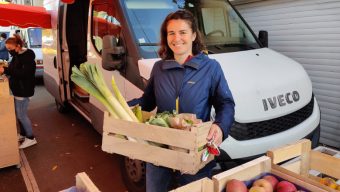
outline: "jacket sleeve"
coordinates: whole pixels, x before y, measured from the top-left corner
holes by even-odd
[[[17,68],[9,67],[8,74],[11,76],[22,78],[30,78],[35,72],[36,68],[35,59],[35,55],[33,51],[29,50],[26,50],[30,52],[23,57],[19,57],[17,56],[13,62],[16,62],[22,64],[22,67],[19,71]]]
[[[156,106],[154,90],[154,74],[156,63],[153,68],[151,73],[150,78],[145,89],[143,94],[142,97],[129,101],[128,104],[129,106],[133,106],[139,104],[144,111],[152,111]]]
[[[229,88],[226,80],[220,65],[217,62],[217,66],[213,77],[212,95],[213,93],[212,99],[212,103],[215,109],[216,114],[214,123],[218,125],[222,130],[223,134],[223,140],[227,138],[229,134],[230,129],[233,124],[234,121],[235,105],[232,94]]]
[[[0,42],[0,51],[2,51],[6,50],[5,44],[4,41],[2,42]]]

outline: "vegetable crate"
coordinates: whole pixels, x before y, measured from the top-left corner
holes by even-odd
[[[248,186],[255,180],[269,174],[274,175],[280,180],[285,180],[290,182],[296,185],[298,189],[302,189],[305,191],[310,190],[308,191],[317,192],[321,191],[323,192],[328,191],[313,185],[309,183],[304,182],[304,180],[300,178],[297,178],[273,168],[270,157],[263,156],[256,159],[221,173],[216,175],[212,178],[214,185],[214,191],[217,192],[225,191],[225,188],[228,181],[232,179],[237,179],[246,182]]]
[[[214,158],[211,154],[207,161],[202,161],[202,155],[205,151],[206,139],[212,122],[208,122],[192,127],[190,131],[181,130],[140,123],[126,121],[117,119],[110,117],[108,113],[104,113],[102,150],[110,153],[114,153],[126,156],[132,159],[136,159],[151,163],[158,166],[162,166],[181,171],[183,173],[190,174],[194,174]],[[152,145],[150,142],[168,146],[170,148],[165,148],[158,145]],[[126,137],[133,138],[128,140]]]
[[[274,169],[285,173],[321,188],[330,191],[337,191],[333,188],[337,186],[335,184],[332,188],[321,183],[321,177],[310,174],[316,171],[328,177],[332,177],[336,180],[340,179],[340,159],[334,156],[329,155],[318,151],[311,150],[311,143],[308,139],[304,139],[295,143],[287,145],[283,147],[278,148],[268,151],[267,154],[272,160]],[[291,159],[293,158],[297,158],[279,166],[280,163]]]
[[[214,191],[214,187],[213,182],[211,179],[207,178],[203,178],[203,179],[198,180],[194,182],[188,184],[184,186],[178,188],[171,191],[169,192],[212,192]]]

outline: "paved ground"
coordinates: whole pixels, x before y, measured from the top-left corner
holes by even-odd
[[[75,175],[79,172],[86,172],[99,189],[104,192],[106,191],[125,192],[126,190],[121,178],[117,160],[117,156],[111,155],[101,151],[101,135],[95,131],[89,123],[75,111],[68,112],[67,114],[61,114],[57,112],[52,96],[48,93],[42,85],[36,87],[36,94],[32,99],[29,108],[29,115],[32,121],[34,132],[38,142],[36,146],[31,147],[24,150],[26,156],[40,191],[44,192],[57,191],[68,188],[75,185]],[[15,167],[0,169],[0,192],[21,192],[26,191],[20,170]]]

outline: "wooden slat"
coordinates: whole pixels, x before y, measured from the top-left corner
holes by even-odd
[[[114,133],[128,136],[133,138],[137,138],[148,141],[151,141],[164,144],[183,148],[191,150],[194,150],[196,146],[196,134],[188,131],[182,130],[173,129],[141,123],[131,122],[112,118],[105,114],[104,119],[103,131],[111,133]]]
[[[267,152],[267,156],[271,157],[272,161],[272,163],[276,164],[284,161],[301,155],[303,148],[307,148],[303,146],[305,146],[310,141],[306,139],[302,139],[296,143],[287,145],[286,146],[273,149]]]
[[[298,174],[300,173],[301,164],[301,160],[300,160],[290,163],[282,165],[280,165],[286,169]]]
[[[260,175],[261,173],[270,172],[271,168],[271,159],[265,156],[260,157],[254,160],[221,173],[214,176],[213,175],[214,189],[215,192],[219,192],[225,188],[227,182],[231,179],[238,179],[244,181],[249,180],[255,177]]]
[[[310,168],[310,159],[311,145],[311,141],[309,140],[305,140],[307,141],[302,141],[301,153],[300,158],[301,158],[300,169],[300,174],[304,176],[308,177]]]
[[[213,192],[213,181],[207,178],[204,178],[186,185],[179,188],[175,189],[169,192]]]
[[[137,142],[133,142],[113,136],[109,136],[105,131],[103,134],[103,139],[102,150],[111,153],[115,153],[123,155],[128,157],[132,159],[136,159],[167,167],[179,170],[184,173],[193,174],[197,172],[200,168],[204,167],[207,163],[213,159],[211,156],[208,161],[201,163],[200,158],[202,152],[196,153],[187,153],[179,151],[175,151],[170,149],[154,146],[147,144],[142,144]]]
[[[78,173],[76,176],[76,187],[78,191],[93,192],[100,192],[100,191],[91,180],[85,172],[81,172],[83,173]]]
[[[337,157],[332,156],[316,151],[311,151],[311,155],[310,168],[314,170],[316,170],[320,172],[336,178],[339,179],[340,179],[340,159],[336,158]]]
[[[325,192],[329,191],[326,186],[322,186],[320,183],[314,182],[309,182],[311,181],[307,178],[295,173],[285,169],[277,165],[273,164],[272,167],[271,173],[285,180],[289,181],[298,185],[310,191],[315,192]]]
[[[198,147],[205,146],[203,145],[207,144],[207,140],[206,139],[210,129],[212,122],[208,122],[204,123],[202,126],[195,128],[198,129],[198,133],[196,141],[197,141],[197,142],[196,146]]]

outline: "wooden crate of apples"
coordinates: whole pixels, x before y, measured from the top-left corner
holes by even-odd
[[[299,179],[323,189],[327,191],[340,192],[340,187],[335,181],[340,179],[340,159],[334,156],[329,155],[318,151],[311,150],[311,143],[308,139],[304,139],[292,144],[291,144],[278,148],[268,151],[267,155],[272,159],[273,165],[272,164],[273,169],[292,176]],[[292,161],[288,163],[281,164],[281,163],[293,158],[297,158]],[[311,173],[316,171],[320,173],[317,177]]]
[[[297,178],[272,168],[271,158],[263,156],[259,158],[239,166],[216,175],[212,178],[214,185],[214,192],[220,192],[222,191],[231,192],[280,192],[307,191],[317,192],[319,191],[323,192],[328,191],[319,187],[305,182],[302,178]]]

